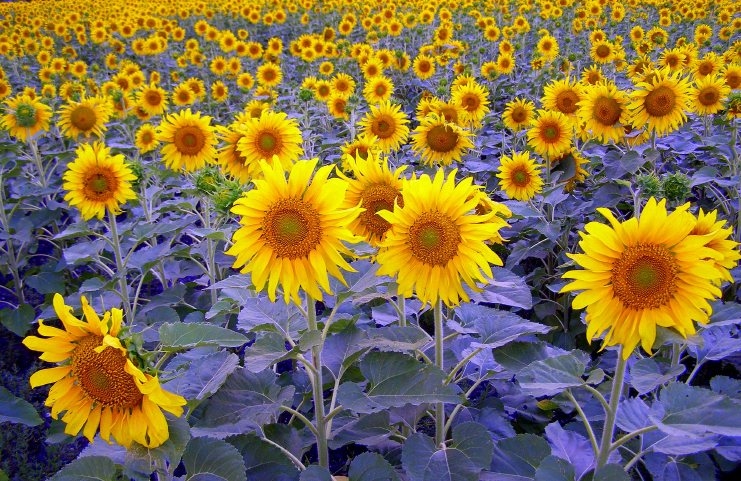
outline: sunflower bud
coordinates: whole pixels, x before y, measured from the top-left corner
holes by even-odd
[[[26,103],[20,103],[17,107],[15,112],[16,122],[20,127],[29,128],[33,127],[36,123],[36,110],[32,104]]]
[[[228,181],[219,186],[218,190],[214,193],[213,198],[215,207],[219,213],[224,214],[228,213],[232,207],[235,201],[241,197],[243,192],[238,182]]]
[[[200,170],[196,176],[195,183],[198,190],[204,194],[209,195],[213,195],[218,190],[219,186],[224,180],[223,176],[216,169],[210,168]]]
[[[647,199],[652,197],[661,198],[662,196],[662,187],[660,179],[653,173],[648,174],[642,174],[637,177],[636,182],[640,190],[641,196]]]
[[[299,99],[305,102],[311,101],[310,100],[314,97],[313,92],[307,89],[301,89],[299,93]]]
[[[662,187],[666,198],[669,202],[678,203],[684,202],[689,196],[691,192],[690,183],[691,185],[691,181],[684,173],[674,173],[668,175],[662,179]]]

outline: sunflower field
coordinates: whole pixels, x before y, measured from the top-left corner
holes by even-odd
[[[704,481],[736,479],[741,469],[741,155],[741,3],[731,0],[300,0],[91,0],[37,0],[0,5],[0,481],[349,481]]]

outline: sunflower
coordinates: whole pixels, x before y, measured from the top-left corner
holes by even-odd
[[[593,61],[599,64],[605,64],[611,62],[615,59],[615,48],[612,43],[606,40],[604,40],[593,43],[590,50],[590,56]]]
[[[542,156],[557,157],[567,151],[571,146],[573,127],[571,120],[565,115],[557,111],[538,110],[537,118],[532,123],[532,127],[527,131],[528,143],[535,152]]]
[[[19,140],[25,142],[40,131],[45,131],[49,129],[49,123],[52,113],[51,108],[43,103],[24,94],[19,94],[5,102],[5,113],[2,117],[0,124],[2,128],[8,131],[11,136],[15,137]]]
[[[407,140],[409,129],[406,125],[409,121],[405,114],[400,110],[400,106],[387,101],[375,106],[371,106],[370,110],[359,123],[364,134],[372,134],[378,138],[378,148],[384,153],[388,153],[397,149]]]
[[[137,97],[139,106],[150,115],[160,115],[164,113],[167,107],[167,94],[164,89],[160,88],[155,84],[150,84],[139,91]]]
[[[726,226],[726,222],[722,220],[717,220],[717,211],[712,211],[706,214],[701,208],[696,218],[697,222],[691,232],[692,235],[705,236],[710,236],[710,241],[705,246],[717,252],[712,262],[719,273],[719,279],[730,282],[735,281],[728,270],[735,268],[741,258],[741,254],[739,254],[738,243],[733,240],[733,229]]]
[[[535,106],[529,99],[523,99],[518,97],[507,103],[504,111],[502,115],[502,119],[505,126],[514,132],[517,132],[529,126],[533,119],[534,118]]]
[[[219,128],[219,133],[224,146],[218,150],[218,155],[217,160],[223,172],[243,184],[247,183],[259,174],[259,164],[247,161],[238,148],[239,141],[241,140],[246,132],[245,124],[239,122],[235,122],[228,127],[223,127]]]
[[[320,101],[325,102],[331,97],[332,93],[331,85],[328,81],[324,80],[319,80],[315,82],[313,89],[315,98]]]
[[[182,106],[189,105],[195,102],[196,97],[188,86],[184,84],[180,84],[173,89],[172,98],[173,103],[178,106]]]
[[[550,110],[555,110],[569,116],[575,116],[578,108],[578,104],[582,99],[582,93],[575,80],[567,78],[555,81],[545,86],[542,101],[544,108]]]
[[[488,92],[484,87],[478,84],[474,80],[470,79],[464,84],[455,86],[452,91],[451,101],[461,106],[464,114],[462,120],[470,125],[479,125],[489,110]]]
[[[515,65],[515,57],[511,54],[501,54],[497,57],[495,70],[498,75],[508,75],[514,71]]]
[[[240,227],[233,235],[233,244],[225,253],[236,257],[233,267],[250,274],[256,290],[261,291],[267,287],[268,296],[274,303],[278,284],[282,285],[285,303],[293,301],[300,305],[299,289],[303,289],[314,299],[321,300],[323,291],[331,294],[328,273],[345,284],[341,270],[354,271],[341,255],[352,255],[344,243],[360,241],[348,228],[363,210],[357,206],[347,208],[343,206],[348,183],[340,178],[327,179],[334,166],[324,166],[315,171],[318,159],[299,161],[293,166],[287,180],[281,162],[275,160],[272,166],[265,161],[260,162],[264,178],[254,181],[255,187],[236,201],[231,211],[240,216]]]
[[[244,133],[237,145],[237,149],[247,164],[259,165],[260,160],[270,163],[277,158],[284,169],[288,169],[303,153],[302,145],[303,141],[301,132],[295,119],[289,119],[285,113],[266,110],[258,118],[244,124]]]
[[[66,424],[65,433],[75,436],[81,431],[91,443],[99,430],[102,439],[109,441],[112,435],[116,442],[128,448],[133,441],[149,448],[160,446],[169,438],[168,424],[161,410],[167,411],[178,417],[182,415],[185,398],[162,389],[157,377],[146,373],[133,362],[119,337],[123,321],[122,310],[114,308],[105,312],[101,319],[83,295],[81,299],[84,321],[75,317],[58,292],[53,299],[54,309],[64,329],[46,325],[40,318],[38,332],[43,337],[27,336],[22,343],[29,349],[42,352],[40,359],[62,365],[40,370],[31,375],[30,383],[33,388],[52,383],[45,405],[51,408],[51,415],[55,420],[63,412],[62,421]]]
[[[580,122],[584,123],[587,130],[591,131],[593,137],[603,143],[611,141],[617,143],[624,135],[625,131],[624,126],[629,122],[628,99],[627,92],[620,90],[612,83],[602,83],[595,86],[587,87],[584,92],[584,99],[580,101],[577,115]]]
[[[389,78],[383,75],[379,75],[369,79],[363,89],[363,95],[369,104],[373,105],[388,101],[392,96],[394,89],[394,84]]]
[[[689,95],[692,110],[701,115],[712,115],[723,109],[725,101],[731,90],[725,83],[721,77],[711,76],[700,77],[695,81],[695,85],[689,89]]]
[[[571,147],[571,150],[565,154],[551,160],[551,169],[558,169],[562,172],[571,172],[570,177],[561,177],[559,180],[560,183],[564,183],[564,192],[572,192],[578,183],[582,183],[589,174],[583,167],[588,161],[581,155],[577,149]]]
[[[538,54],[548,61],[551,61],[558,57],[559,51],[559,46],[557,41],[555,37],[551,36],[550,34],[546,34],[539,39],[536,46]]]
[[[184,170],[191,172],[201,169],[208,163],[214,162],[216,158],[216,146],[217,142],[214,127],[210,125],[211,116],[203,116],[198,112],[192,113],[190,109],[167,116],[157,128],[157,141],[162,142],[163,146],[161,147],[162,159],[168,167],[174,170]]]
[[[462,126],[464,114],[463,109],[460,105],[453,102],[446,102],[435,98],[431,106],[431,113],[435,113],[444,117],[447,122]]]
[[[470,138],[472,134],[453,123],[447,122],[443,116],[432,113],[423,118],[420,124],[412,134],[413,143],[412,147],[420,156],[423,163],[430,165],[436,164],[444,166],[460,161],[464,152],[474,146]]]
[[[356,139],[351,142],[346,142],[341,148],[342,153],[341,162],[341,169],[345,172],[350,172],[353,168],[353,163],[357,157],[364,159],[368,158],[369,155],[378,156],[380,152],[377,147],[377,139],[374,135],[362,133],[356,137]]]
[[[628,108],[632,110],[631,121],[634,127],[639,128],[647,125],[647,130],[656,132],[658,136],[667,134],[679,128],[687,119],[685,111],[688,110],[689,90],[688,81],[675,73],[669,73],[665,71],[658,70],[653,72],[652,76],[644,81],[637,84],[637,89],[631,93],[632,101]]]
[[[150,123],[145,123],[140,126],[135,135],[135,144],[141,154],[143,154],[154,150],[158,146],[159,142],[157,141],[155,128]]]
[[[696,333],[692,320],[706,324],[712,310],[708,302],[722,295],[715,283],[721,276],[715,266],[720,253],[707,245],[713,240],[713,235],[697,235],[691,234],[698,221],[688,212],[689,204],[681,206],[671,213],[667,214],[665,198],[658,202],[651,197],[640,215],[620,223],[607,208],[597,209],[609,221],[610,226],[597,222],[591,222],[586,225],[579,244],[584,254],[567,254],[582,269],[569,271],[562,277],[574,280],[562,288],[560,292],[583,291],[574,298],[572,305],[575,309],[586,308],[587,337],[590,341],[605,332],[604,346],[623,345],[623,358],[627,359],[639,343],[649,354],[656,339],[656,326],[673,328],[684,337]]]
[[[446,177],[441,167],[432,179],[426,174],[404,181],[402,191],[404,205],[395,204],[393,211],[383,210],[378,214],[392,225],[380,245],[377,261],[380,266],[376,274],[395,276],[399,293],[405,297],[411,297],[413,293],[424,304],[434,304],[441,300],[450,307],[471,299],[464,288],[463,281],[474,291],[480,291],[479,283],[488,283],[493,276],[489,264],[502,265],[501,260],[485,243],[496,237],[500,225],[490,221],[497,214],[493,211],[483,215],[477,214],[476,209],[480,202],[477,194],[479,190],[470,176],[456,184],[455,179],[457,168]]]
[[[281,83],[283,76],[282,70],[278,65],[271,62],[268,62],[259,66],[256,72],[256,77],[258,84],[267,87],[271,87],[276,86]]]
[[[373,246],[377,246],[391,225],[377,214],[381,210],[392,210],[396,202],[402,208],[404,204],[401,193],[402,183],[401,175],[408,166],[399,167],[392,172],[385,157],[377,156],[370,152],[364,157],[358,156],[348,162],[349,166],[348,173],[352,174],[352,179],[338,171],[339,176],[348,182],[348,187],[345,197],[344,208],[352,208],[358,205],[365,209],[348,227],[354,234],[362,237]]]
[[[426,55],[418,55],[414,60],[412,65],[415,75],[421,80],[425,80],[433,76],[436,70],[435,65],[434,59]]]
[[[508,197],[517,200],[526,201],[532,198],[537,194],[542,191],[543,181],[540,176],[540,170],[542,166],[529,157],[529,152],[526,151],[521,153],[513,152],[512,156],[502,156],[500,166],[496,175],[500,180],[500,186]]]
[[[718,55],[713,52],[710,52],[701,59],[696,62],[693,67],[693,75],[697,78],[717,74],[721,70],[722,64],[722,59]]]
[[[327,107],[329,111],[330,115],[337,119],[348,120],[349,116],[347,110],[348,106],[347,105],[348,101],[345,97],[333,95],[327,102]]]
[[[92,144],[80,144],[76,150],[76,159],[68,165],[66,171],[63,175],[63,188],[69,192],[63,198],[72,206],[80,209],[83,219],[87,221],[95,217],[102,219],[107,210],[114,214],[120,213],[120,205],[129,200],[135,199],[136,195],[131,188],[131,182],[137,179],[124,161],[124,156],[120,154],[111,155],[110,150],[101,142],[96,142]]]
[[[356,83],[353,78],[349,75],[345,73],[339,73],[334,76],[330,82],[331,88],[334,95],[343,97],[347,99],[353,94],[356,86]]]
[[[214,102],[218,103],[222,103],[227,100],[229,95],[229,91],[228,86],[218,79],[217,81],[213,82],[210,89],[211,91],[211,97]]]
[[[94,135],[101,139],[106,129],[106,125],[112,113],[112,107],[109,99],[102,97],[83,97],[80,102],[70,101],[60,109],[59,119],[58,124],[63,135],[68,138],[76,140],[79,135],[88,136]]]
[[[727,86],[734,90],[741,88],[741,65],[737,64],[729,64],[722,70],[721,75],[725,82]]]

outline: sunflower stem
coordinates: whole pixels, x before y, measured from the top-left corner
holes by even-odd
[[[207,235],[206,240],[207,253],[206,254],[206,259],[208,274],[211,285],[210,294],[212,306],[215,305],[218,299],[218,294],[215,288],[213,290],[213,286],[217,281],[217,272],[215,260],[215,241]],[[205,195],[202,196],[201,203],[203,210],[203,215],[204,227],[209,231],[212,227],[211,218],[210,199]]]
[[[616,417],[623,387],[625,371],[628,359],[624,359],[623,352],[624,347],[620,346],[618,353],[618,359],[614,375],[610,398],[603,429],[597,460],[596,469],[600,469],[607,464],[612,445],[612,439],[614,434]]]
[[[442,308],[442,300],[438,299],[435,303],[433,312],[434,324],[435,356],[435,365],[442,370],[444,370],[443,331]],[[435,420],[436,424],[435,435],[435,445],[440,446],[445,442],[445,412],[444,403],[438,402],[435,406]]]
[[[28,140],[28,144],[31,150],[33,160],[39,174],[40,183],[41,187],[46,188],[48,187],[48,183],[47,174],[44,168],[43,164],[38,147],[37,140],[29,135]]]
[[[126,268],[121,251],[121,245],[115,213],[108,209],[109,228],[111,239],[111,245],[113,249],[116,266],[116,277],[118,278],[120,294],[123,304],[124,313],[129,322],[133,322],[132,313],[126,278]]]
[[[323,389],[322,364],[322,359],[321,354],[323,346],[323,340],[317,345],[312,347],[312,363],[315,370],[311,377],[312,383],[315,418],[314,422],[316,429],[317,450],[319,465],[328,469],[329,465],[327,422],[325,411]],[[307,293],[307,322],[309,330],[318,330],[316,312],[316,304],[314,299]]]
[[[397,295],[397,302],[399,317],[399,327],[406,327],[407,325],[406,315],[405,308],[405,297],[402,295]]]

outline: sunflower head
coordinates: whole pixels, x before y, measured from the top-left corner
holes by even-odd
[[[500,180],[500,186],[507,196],[515,200],[526,201],[532,198],[542,190],[543,181],[540,175],[542,166],[529,157],[529,152],[526,151],[521,153],[515,152],[511,156],[502,156],[500,165],[497,176]]]
[[[163,144],[161,150],[163,160],[168,167],[174,170],[185,170],[191,172],[198,170],[206,165],[215,161],[216,157],[216,145],[217,141],[214,127],[210,125],[211,117],[201,115],[199,111],[194,113],[189,109],[170,115],[164,119],[157,129],[156,139]]]
[[[470,133],[456,124],[448,122],[443,116],[433,113],[423,118],[420,124],[412,134],[413,142],[413,149],[420,154],[423,162],[429,164],[449,165],[453,162],[460,161],[464,152],[473,147]]]

